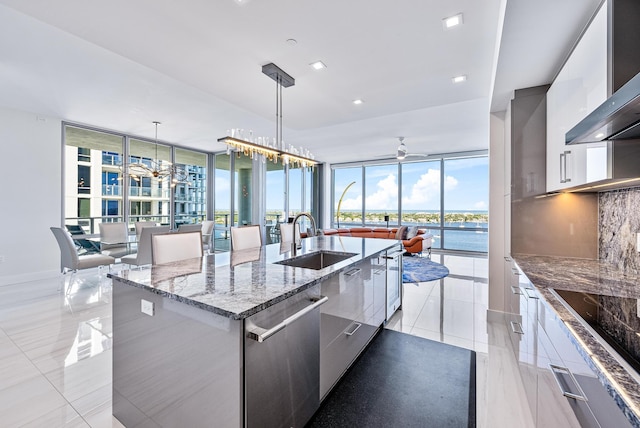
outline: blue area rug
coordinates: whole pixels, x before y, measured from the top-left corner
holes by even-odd
[[[450,273],[448,268],[441,264],[424,257],[406,256],[403,259],[403,283],[409,283],[426,282],[440,279],[446,277]]]

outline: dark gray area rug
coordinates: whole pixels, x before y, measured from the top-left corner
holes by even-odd
[[[476,426],[476,354],[472,351],[390,330],[383,329],[330,393],[306,427],[422,427],[452,428]]]
[[[446,277],[450,272],[447,267],[439,263],[432,261],[426,257],[410,256],[405,256],[403,259],[403,283],[411,283],[426,282],[440,279]]]

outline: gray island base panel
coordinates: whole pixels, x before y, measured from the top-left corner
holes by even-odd
[[[353,266],[368,266],[387,250],[398,247],[396,240],[328,237],[303,239],[303,249],[295,251],[297,256],[320,250],[358,253],[349,259],[319,270],[292,267],[273,263],[293,257],[291,245],[270,244],[259,249],[209,255],[203,258],[109,275],[113,281],[113,415],[126,426],[211,426],[240,427],[247,426],[247,375],[253,372],[246,367],[246,329],[249,318],[268,309],[277,312],[296,296],[317,294],[323,283],[358,270]]]

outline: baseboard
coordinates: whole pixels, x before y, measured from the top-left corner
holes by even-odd
[[[39,272],[29,273],[14,275],[0,276],[0,286],[3,286],[28,282],[35,281],[60,277],[61,273],[57,270],[52,270],[50,271],[43,271]]]

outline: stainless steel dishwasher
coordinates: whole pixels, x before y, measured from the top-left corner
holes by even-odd
[[[245,320],[245,417],[247,427],[303,427],[319,406],[319,376],[320,306],[329,299],[319,295],[320,286],[315,286],[274,305],[250,317]]]

